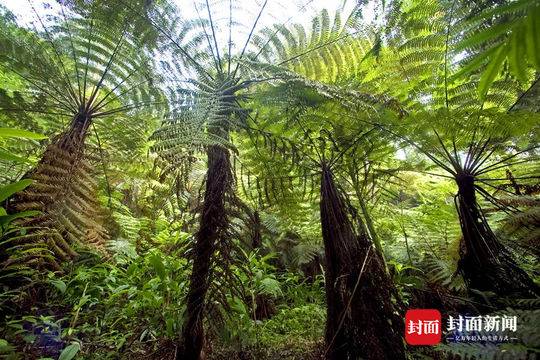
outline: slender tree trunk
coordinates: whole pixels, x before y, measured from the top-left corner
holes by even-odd
[[[408,235],[405,228],[403,224],[401,222],[401,226],[404,237],[406,248],[409,264],[411,267],[413,264],[410,249],[408,239]]]
[[[370,237],[373,242],[380,253],[384,261],[384,255],[381,242],[378,236],[372,219],[361,191],[359,183],[351,167],[350,175],[353,185],[357,199],[359,202],[363,217],[364,217]]]
[[[190,279],[190,286],[187,298],[187,317],[183,331],[181,347],[176,356],[176,360],[199,360],[204,343],[203,316],[205,301],[209,286],[209,281],[211,270],[212,256],[216,249],[216,245],[221,238],[225,236],[228,224],[225,203],[226,195],[231,189],[231,185],[233,180],[228,149],[215,145],[209,147],[207,151],[208,161],[208,167],[203,208],[200,221],[200,227],[196,235],[196,241],[194,249],[194,258],[193,267]]]
[[[395,360],[405,359],[402,336],[403,330],[403,322],[395,305],[398,301],[394,286],[385,269],[381,256],[365,233],[358,234],[349,216],[348,206],[335,183],[331,172],[326,166],[322,170],[320,204],[321,225],[325,250],[325,269],[327,309],[327,319],[325,335],[326,345],[325,357],[330,360],[354,360],[358,359]]]
[[[503,296],[516,296],[527,297],[540,294],[539,288],[530,278],[525,271],[518,266],[506,248],[499,242],[482,213],[476,199],[474,177],[467,174],[459,174],[456,180],[459,189],[457,197],[457,206],[463,238],[463,243],[460,262],[460,268],[466,280],[471,288],[483,291],[491,291]]]
[[[262,245],[262,235],[261,230],[262,226],[259,211],[255,210],[253,213],[253,222],[252,226],[253,226],[251,235],[252,249],[257,249],[261,247]]]
[[[380,252],[384,259],[384,254],[382,253],[383,249],[382,250],[382,245],[378,237],[371,215],[368,210],[367,205],[363,198],[361,194],[357,194],[362,213],[366,223],[369,234],[370,237],[377,248]]]

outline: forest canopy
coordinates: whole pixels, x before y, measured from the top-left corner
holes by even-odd
[[[0,7],[0,357],[8,359],[317,359],[340,360],[374,359],[535,359],[540,353],[540,141],[540,0],[372,0],[332,2],[317,1],[165,0],[1,0]]]

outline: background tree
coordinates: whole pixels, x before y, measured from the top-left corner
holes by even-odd
[[[304,187],[303,182],[316,182],[308,187],[319,192],[319,213],[325,252],[324,266],[325,270],[327,310],[325,357],[332,359],[355,358],[404,358],[401,335],[396,330],[402,321],[396,315],[399,311],[397,294],[385,266],[382,255],[369,236],[366,225],[352,204],[343,188],[337,184],[334,173],[347,157],[349,162],[357,147],[369,147],[368,137],[375,129],[358,128],[354,122],[344,124],[336,120],[340,118],[340,106],[316,92],[324,88],[327,95],[331,86],[320,85],[316,89],[296,84],[294,88],[295,100],[288,99],[285,106],[275,113],[265,114],[271,118],[282,118],[282,124],[259,129],[250,133],[255,147],[259,147],[263,141],[271,157],[283,162],[292,161],[278,176],[261,174],[261,191],[269,201],[283,197],[289,191]],[[257,161],[273,167],[271,161],[256,156]],[[325,116],[330,112],[336,118]],[[279,88],[280,93],[286,92]]]
[[[473,288],[494,291],[500,294],[520,293],[524,296],[534,284],[522,270],[509,270],[517,266],[495,238],[476,202],[473,187],[494,203],[494,197],[473,180],[481,174],[501,169],[508,160],[518,159],[525,149],[502,156],[491,164],[494,155],[500,150],[504,151],[504,132],[500,132],[507,118],[504,111],[513,109],[522,87],[518,79],[498,75],[501,68],[491,69],[492,64],[479,68],[480,57],[476,49],[463,56],[463,49],[482,43],[483,36],[495,36],[488,30],[478,29],[480,19],[470,20],[468,9],[443,2],[413,3],[408,7],[396,7],[391,13],[390,18],[397,26],[397,31],[388,33],[384,40],[388,42],[388,48],[381,53],[380,63],[394,69],[394,76],[401,77],[406,92],[397,89],[391,90],[402,103],[409,116],[403,117],[415,130],[407,130],[406,138],[413,142],[422,142],[418,149],[439,167],[450,173],[458,185],[458,211],[465,244],[459,266],[470,269],[463,272]],[[473,269],[490,268],[492,273],[503,272],[492,279],[471,279],[480,275]],[[426,8],[439,9],[438,15],[430,20],[429,25],[420,15]],[[366,84],[387,89],[391,85],[384,79],[378,83]],[[474,68],[478,76],[463,77],[464,73]],[[530,125],[524,117],[519,117],[521,121]],[[522,280],[515,282],[509,280],[515,277]],[[524,16],[519,9],[516,17]],[[494,14],[488,11],[483,18]],[[424,26],[425,32],[416,31]],[[465,37],[462,29],[468,30]],[[495,260],[500,256],[506,260]],[[492,262],[489,266],[482,262]]]

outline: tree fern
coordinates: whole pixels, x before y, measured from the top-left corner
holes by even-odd
[[[106,128],[100,129],[100,120],[105,119],[105,125],[116,125],[107,122],[109,118],[121,120],[141,108],[155,104],[159,95],[152,87],[155,80],[148,72],[150,62],[144,52],[139,51],[137,42],[130,34],[127,19],[119,24],[108,23],[89,14],[82,17],[61,6],[56,17],[46,19],[33,8],[36,20],[34,32],[11,23],[4,23],[0,37],[2,52],[1,63],[5,73],[13,73],[22,80],[26,88],[23,94],[25,101],[12,107],[3,107],[1,111],[45,115],[45,121],[60,133],[46,149],[39,164],[25,176],[34,179],[34,184],[12,200],[13,209],[38,210],[43,214],[28,224],[42,229],[39,234],[29,233],[26,238],[18,241],[32,243],[39,239],[48,244],[50,251],[60,259],[69,259],[77,254],[72,248],[81,245],[102,248],[106,233],[100,222],[100,207],[95,195],[96,185],[94,178],[93,163],[103,160],[86,151],[86,139],[93,130],[99,148],[101,144],[97,129],[107,132]],[[50,265],[56,268],[55,261],[45,261],[44,266]]]
[[[538,19],[540,15],[540,3],[536,1],[517,1],[505,3],[487,8],[480,8],[475,15],[464,20],[464,25],[470,32],[458,44],[458,49],[475,54],[470,60],[468,66],[460,74],[466,74],[485,65],[480,76],[478,91],[480,98],[484,99],[491,85],[501,72],[505,63],[508,67],[508,72],[521,81],[526,83],[530,78],[530,69],[540,69],[540,43],[540,24]]]
[[[259,57],[265,49],[261,41],[279,46],[278,31],[267,32],[263,40],[257,36],[259,21],[265,13],[267,2],[262,3],[252,21],[247,21],[246,41],[239,45],[232,43],[232,32],[242,29],[234,12],[237,5],[230,1],[228,16],[219,17],[214,13],[215,9],[209,2],[193,4],[198,18],[187,20],[177,16],[177,8],[171,4],[164,4],[159,15],[152,18],[152,22],[162,37],[170,61],[164,61],[161,65],[170,82],[167,92],[174,105],[162,127],[155,135],[157,142],[156,146],[165,158],[170,158],[178,164],[191,161],[189,151],[178,155],[176,150],[186,150],[188,143],[205,150],[208,160],[208,170],[205,184],[206,188],[195,249],[195,255],[188,302],[188,318],[184,331],[184,348],[179,354],[190,360],[198,357],[202,344],[202,334],[201,315],[207,291],[212,259],[219,245],[227,242],[226,237],[230,222],[227,217],[235,211],[226,210],[234,206],[233,183],[234,179],[231,167],[230,152],[231,134],[236,130],[245,129],[251,112],[243,104],[251,90],[258,88],[258,84],[287,79],[291,75],[276,66],[283,65],[283,60],[262,64]],[[312,48],[301,54],[291,54],[289,60],[297,60],[311,53],[314,49],[328,46],[335,41],[325,41],[329,27],[328,16],[323,14],[321,32],[315,31],[319,36],[309,39]],[[219,44],[217,35],[220,31],[228,35],[228,42]],[[314,21],[314,28],[318,29],[318,23]],[[313,45],[317,41],[320,45]]]

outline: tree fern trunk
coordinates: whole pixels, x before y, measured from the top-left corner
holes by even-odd
[[[41,170],[42,168],[55,160],[55,156],[50,156],[50,154],[58,149],[66,152],[72,159],[76,161],[83,155],[85,146],[85,140],[92,122],[91,118],[77,114],[72,120],[68,129],[53,139],[50,145],[48,146],[39,162],[30,172],[25,175],[25,178],[32,178],[32,175]]]
[[[209,286],[212,256],[216,248],[217,242],[226,234],[228,222],[226,214],[225,199],[233,181],[228,150],[215,144],[207,149],[208,166],[203,208],[200,221],[200,227],[196,235],[196,240],[194,251],[193,267],[190,279],[190,286],[187,298],[187,317],[183,331],[181,348],[175,359],[190,360],[199,360],[204,341],[203,318],[204,305]]]
[[[253,222],[252,226],[251,243],[252,249],[257,249],[261,247],[262,245],[262,235],[261,230],[262,226],[259,211],[255,210],[253,213]]]
[[[40,161],[25,177],[33,180],[33,184],[17,195],[12,199],[11,205],[16,211],[39,210],[41,215],[24,220],[24,226],[32,227],[26,237],[20,241],[44,243],[55,256],[49,260],[37,261],[38,267],[42,265],[52,267],[59,270],[58,260],[68,260],[77,255],[73,248],[75,244],[89,241],[100,247],[106,232],[97,221],[100,217],[100,206],[95,193],[97,185],[91,175],[92,167],[87,160],[85,154],[85,141],[91,122],[91,118],[79,115],[73,118],[69,128],[55,138],[45,151]]]
[[[348,207],[333,179],[331,171],[327,168],[323,168],[321,183],[320,208],[321,224],[325,250],[325,267],[327,310],[327,319],[325,336],[326,344],[326,358],[332,360],[375,359],[379,360],[390,359],[397,360],[405,358],[402,337],[403,323],[396,310],[397,295],[391,280],[386,272],[381,256],[365,234],[358,235],[349,216]]]
[[[463,238],[463,243],[460,262],[460,269],[470,287],[482,291],[491,291],[503,296],[512,296],[528,297],[540,293],[538,287],[530,278],[523,269],[518,266],[506,248],[499,242],[482,213],[476,199],[474,176],[462,174],[455,178],[459,189],[458,193],[457,206]]]

